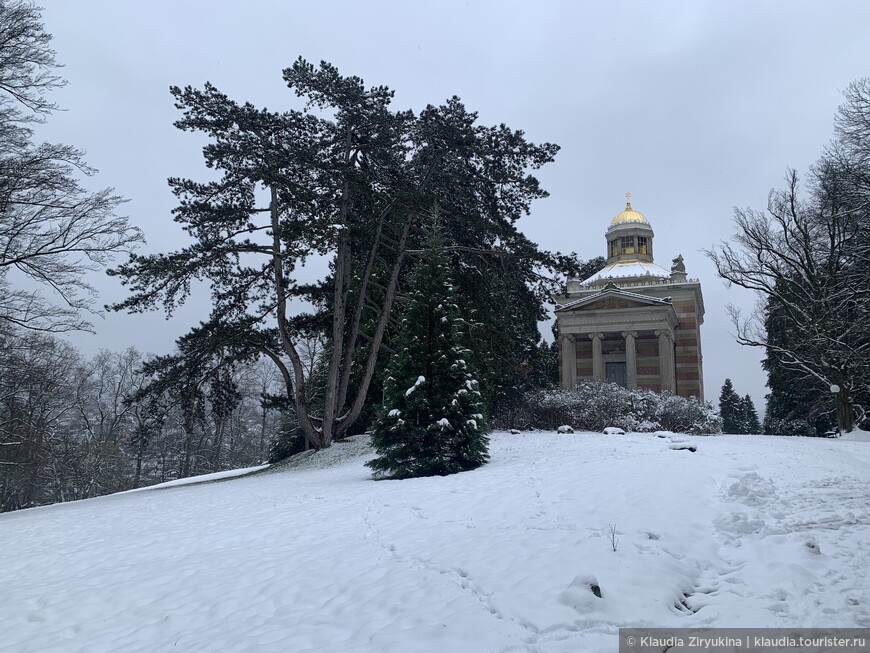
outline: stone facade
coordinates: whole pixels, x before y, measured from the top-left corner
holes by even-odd
[[[704,308],[700,283],[687,277],[682,256],[675,258],[670,271],[656,265],[652,257],[653,230],[646,218],[627,202],[626,209],[614,217],[607,231],[608,259],[606,268],[585,280],[569,279],[566,294],[555,297],[560,350],[560,379],[562,388],[568,388],[585,379],[607,379],[629,388],[642,388],[704,399],[703,371],[700,327],[703,322]]]

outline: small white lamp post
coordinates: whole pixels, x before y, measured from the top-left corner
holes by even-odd
[[[842,437],[842,428],[840,416],[840,409],[837,395],[839,394],[840,390],[839,385],[833,384],[830,387],[830,391],[833,395],[835,403],[835,411],[837,422],[837,427],[838,437]]]

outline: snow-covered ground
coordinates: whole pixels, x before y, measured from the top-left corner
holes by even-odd
[[[0,649],[21,652],[349,652],[616,651],[619,626],[819,626],[870,627],[870,441],[743,436],[711,437],[535,433],[516,435],[500,433],[492,436],[491,463],[478,470],[448,477],[374,482],[362,462],[371,456],[364,439],[334,446],[331,450],[248,476],[118,495],[0,515]],[[589,587],[598,583],[600,599]]]

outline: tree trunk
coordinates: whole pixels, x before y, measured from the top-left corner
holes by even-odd
[[[136,464],[133,486],[135,487],[139,487],[141,479],[141,474],[143,458],[144,448],[141,440],[137,447]]]
[[[838,426],[838,431],[848,433],[854,429],[854,412],[851,394],[847,385],[843,380],[843,374],[839,372],[834,372],[834,378],[840,389],[834,396],[836,408],[836,414]]]
[[[259,444],[259,448],[261,456],[265,453],[265,445],[267,422],[267,408],[263,404],[261,414],[260,435]],[[266,390],[265,386],[261,395],[265,395]]]

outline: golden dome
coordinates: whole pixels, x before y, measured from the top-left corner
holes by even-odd
[[[648,223],[646,217],[641,213],[631,208],[630,193],[626,192],[626,206],[624,210],[614,216],[611,222],[611,226],[623,223],[632,222]]]

